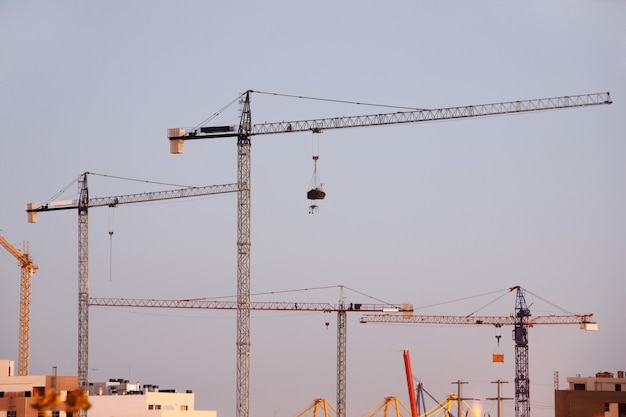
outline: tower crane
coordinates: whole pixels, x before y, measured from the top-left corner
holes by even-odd
[[[273,134],[311,131],[317,134],[323,130],[414,123],[432,121],[462,119],[494,115],[515,114],[555,109],[560,109],[612,104],[609,92],[505,102],[434,109],[426,109],[355,116],[324,118],[305,120],[252,124],[250,94],[256,91],[248,90],[240,96],[242,105],[239,126],[204,126],[197,128],[168,128],[168,138],[170,142],[170,153],[182,154],[184,142],[189,140],[233,137],[237,139],[237,182],[238,186],[237,209],[237,338],[236,417],[249,417],[250,341],[250,262],[251,248],[250,225],[251,210],[250,201],[251,179],[250,162],[252,137]],[[346,417],[342,410],[338,410],[338,417]]]
[[[328,303],[286,302],[250,302],[247,307],[251,310],[280,311],[321,312],[327,313],[337,312],[337,400],[336,407],[338,417],[340,412],[345,414],[347,385],[347,313],[351,312],[364,313],[401,312],[405,314],[410,314],[414,311],[412,304],[372,304],[354,303],[346,304],[343,295],[343,286],[341,292],[339,303],[334,305]],[[136,307],[190,309],[236,310],[240,307],[238,302],[200,299],[187,300],[139,299],[109,298],[90,298],[89,306]]]
[[[89,198],[87,179],[88,172],[84,172],[79,179],[79,196],[78,200],[55,201],[42,204],[34,203],[27,203],[26,208],[29,223],[37,223],[37,213],[57,210],[78,209],[78,384],[80,388],[88,389],[88,304],[89,300],[88,285],[88,209],[94,207],[115,207],[122,204],[138,203],[143,202],[228,193],[237,192],[237,184],[228,184],[199,187],[187,187],[179,189],[106,197],[99,197]]]
[[[24,241],[22,253],[2,236],[0,234],[0,244],[12,255],[19,261],[21,268],[20,291],[20,311],[19,338],[18,345],[19,349],[18,362],[18,376],[29,376],[30,368],[30,325],[32,292],[32,276],[39,269],[38,265],[34,264],[31,256],[28,242]]]
[[[528,343],[528,328],[538,325],[553,324],[578,324],[582,330],[596,331],[598,327],[596,322],[592,320],[593,314],[577,314],[537,316],[533,318],[525,300],[524,291],[521,287],[516,286],[509,289],[509,291],[516,290],[516,297],[515,314],[507,316],[447,316],[443,315],[383,314],[365,315],[361,317],[361,323],[393,323],[475,325],[493,325],[499,327],[506,325],[510,325],[514,327],[512,334],[515,345],[515,407],[516,417],[530,417],[530,391]]]

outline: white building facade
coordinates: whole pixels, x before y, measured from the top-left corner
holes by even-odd
[[[156,385],[148,385],[132,384],[125,380],[117,379],[112,379],[106,382],[90,383],[88,399],[92,407],[88,410],[87,417],[217,417],[217,412],[212,410],[195,410],[194,395],[191,391],[177,393],[174,389],[161,390]],[[14,362],[9,360],[0,360],[0,417],[38,417],[38,411],[32,408],[33,401],[37,395],[43,395],[47,390],[52,389],[60,393],[61,400],[65,400],[68,391],[78,388],[78,376],[37,375],[21,376],[14,376]],[[67,417],[65,412],[61,406],[50,411],[53,417]]]

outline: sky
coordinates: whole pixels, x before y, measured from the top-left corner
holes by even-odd
[[[412,108],[439,108],[610,91],[613,105],[463,120],[259,136],[252,142],[251,300],[338,303],[342,285],[346,302],[412,303],[420,315],[511,314],[516,306],[512,285],[527,289],[527,300],[533,314],[593,313],[600,331],[582,333],[576,325],[536,326],[529,334],[531,413],[539,417],[553,415],[555,372],[563,389],[569,376],[626,370],[623,297],[626,292],[626,3],[617,0],[500,2],[496,1],[301,2],[111,1],[106,2],[2,0],[0,4],[0,172],[1,178],[0,233],[18,248],[26,240],[39,269],[32,282],[31,374],[77,374],[77,215],[74,210],[40,213],[38,224],[26,223],[25,203],[77,198],[77,177],[88,171],[90,197],[101,197],[236,182],[237,147],[233,138],[188,142],[182,155],[169,155],[167,128],[195,126],[215,114],[214,124],[238,124],[239,105],[226,106],[247,90]],[[93,297],[233,300],[236,290],[236,195],[230,194],[89,210],[89,293]],[[217,410],[219,417],[235,417],[236,312],[92,307],[89,316],[89,381],[118,378],[196,393],[196,409]],[[503,396],[514,397],[514,344],[506,327],[498,347],[494,327],[360,324],[358,314],[348,314],[346,413],[362,416],[389,395],[409,404],[401,351],[409,348],[415,377],[439,400],[456,391],[453,381],[464,380],[463,394],[480,400],[481,412],[497,415],[495,380],[504,380]],[[252,312],[251,325],[250,415],[258,417],[290,417],[319,397],[336,401],[336,318],[333,314],[293,312]],[[253,123],[375,113],[394,109],[253,93],[250,101]],[[19,266],[4,249],[0,256],[0,358],[18,360]],[[326,195],[317,214],[309,215],[307,195],[313,171],[313,152]],[[492,363],[492,354],[502,351],[505,363]],[[513,415],[513,401],[504,402],[505,415]]]

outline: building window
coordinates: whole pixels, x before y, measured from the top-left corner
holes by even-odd
[[[585,391],[585,384],[576,384],[575,382],[574,386],[574,390],[581,391]]]
[[[152,410],[154,409],[154,405],[153,404],[149,404],[148,406],[148,410]]]
[[[605,403],[605,412],[609,412],[610,410],[610,403]]]
[[[17,411],[13,410],[14,411],[7,411],[7,417],[17,417]]]
[[[619,391],[623,390],[621,388],[621,384],[615,384],[615,391]]]
[[[186,405],[181,405],[180,408],[180,410],[185,411],[189,410],[188,409],[188,406]]]

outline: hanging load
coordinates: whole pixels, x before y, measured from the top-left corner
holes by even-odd
[[[315,214],[319,210],[319,206],[314,202],[317,200],[323,200],[327,194],[323,190],[323,185],[320,180],[319,175],[317,171],[317,162],[320,156],[316,155],[313,155],[312,158],[314,162],[314,171],[311,180],[311,188],[307,193],[307,199],[311,201],[309,208],[309,214]]]
[[[324,199],[326,194],[321,188],[322,187],[316,187],[318,188],[314,188],[307,192],[307,198],[310,200],[322,200]]]
[[[496,333],[497,347],[495,352],[493,353],[492,358],[492,362],[495,363],[504,363],[504,355],[500,347],[501,331],[502,324],[497,324],[495,325]]]

